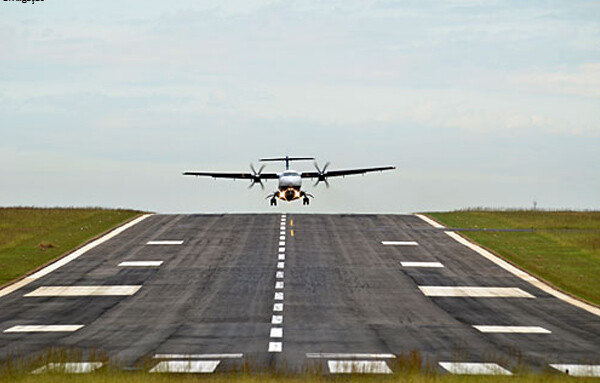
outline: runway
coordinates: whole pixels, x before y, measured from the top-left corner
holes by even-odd
[[[146,369],[152,372],[226,372],[247,363],[257,369],[277,368],[296,371],[308,368],[322,368],[325,373],[367,372],[390,373],[399,371],[398,357],[417,350],[429,367],[441,372],[456,373],[510,374],[522,371],[562,371],[574,375],[600,375],[600,317],[559,300],[496,265],[414,215],[382,215],[238,214],[234,215],[152,215],[50,273],[0,298],[0,359],[43,354],[49,347],[77,348],[84,351],[97,350],[109,356],[109,361],[67,366],[88,371],[113,363],[124,369]]]

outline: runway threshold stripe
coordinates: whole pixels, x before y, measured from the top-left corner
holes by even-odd
[[[493,298],[534,298],[536,297],[518,288],[504,287],[479,287],[457,286],[418,286],[424,295],[432,297],[470,297]]]
[[[153,373],[213,373],[221,362],[217,360],[197,361],[192,361],[188,360],[180,361],[173,360],[175,361],[161,361],[154,367],[148,372]]]
[[[155,359],[232,359],[243,358],[243,353],[217,353],[215,354],[156,354],[152,357]]]
[[[154,240],[153,241],[149,241],[148,240],[147,245],[181,245],[185,242],[182,240]]]
[[[17,325],[3,331],[5,333],[21,333],[44,332],[73,332],[78,330],[84,327],[84,325]]]
[[[555,369],[571,376],[582,377],[600,377],[600,365],[593,365],[571,364],[550,364],[551,367]]]
[[[396,355],[388,353],[306,353],[306,358],[313,358],[336,359],[391,359],[396,358]]]
[[[164,261],[124,261],[119,264],[118,267],[158,267],[162,265]]]
[[[102,367],[104,363],[100,362],[69,362],[65,363],[49,363],[46,365],[31,372],[32,374],[53,373],[64,373],[77,374],[90,373]]]
[[[330,373],[334,374],[341,373],[355,373],[378,374],[391,374],[392,372],[385,361],[353,360],[328,360],[328,366]]]
[[[440,366],[449,372],[453,374],[464,375],[512,375],[512,373],[497,364],[493,363],[471,363],[449,362],[439,362]]]
[[[401,262],[401,266],[404,267],[427,268],[444,268],[443,264],[439,262]]]
[[[416,242],[414,241],[383,241],[381,242],[383,245],[390,246],[418,246],[420,245]]]
[[[479,331],[483,333],[521,333],[544,334],[549,334],[552,332],[542,327],[536,326],[509,326],[487,325],[474,325],[473,327]]]
[[[137,285],[118,285],[114,286],[43,286],[23,296],[28,297],[49,297],[72,296],[128,296],[133,295],[143,286]]]

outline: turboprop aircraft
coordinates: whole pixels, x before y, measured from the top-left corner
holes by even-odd
[[[215,178],[238,179],[250,179],[250,189],[256,184],[259,184],[264,191],[264,185],[262,180],[274,179],[278,179],[278,189],[273,193],[267,196],[266,199],[270,199],[270,206],[277,205],[277,199],[289,202],[302,198],[303,200],[303,205],[309,205],[310,201],[309,197],[314,199],[314,196],[301,190],[302,184],[302,179],[307,178],[312,179],[316,179],[315,188],[320,182],[324,182],[327,187],[329,187],[328,178],[350,175],[363,174],[370,172],[382,171],[395,169],[395,166],[390,166],[327,171],[330,164],[328,161],[321,170],[315,160],[314,165],[317,171],[307,172],[301,172],[290,169],[290,162],[295,161],[314,161],[315,159],[311,157],[291,157],[288,156],[280,158],[265,158],[258,160],[261,162],[285,161],[285,171],[278,173],[263,173],[264,168],[267,164],[263,164],[257,171],[252,163],[250,165],[251,173],[233,173],[205,172],[185,171],[183,175],[203,176]]]

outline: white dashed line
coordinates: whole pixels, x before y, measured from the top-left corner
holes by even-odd
[[[350,360],[339,360],[332,361],[331,359],[328,363],[329,372],[333,374],[338,373],[355,373],[378,374],[391,374],[392,372],[385,361],[372,361]]]
[[[101,286],[43,286],[23,296],[27,297],[74,296],[128,296],[133,295],[143,286],[133,285],[127,285],[105,286],[99,285]]]
[[[243,353],[226,353],[224,354],[156,354],[152,357],[155,359],[234,359],[243,357]]]
[[[73,332],[78,330],[84,327],[84,325],[17,325],[3,331],[5,333],[19,333],[42,332]]]
[[[281,253],[279,254],[278,255],[278,260],[280,261],[284,261],[285,259],[285,253]]]
[[[279,244],[280,247],[284,247],[285,245],[285,241],[280,241]]]
[[[444,267],[442,263],[438,262],[401,262],[401,266],[404,267],[408,267],[427,268],[442,268]]]
[[[281,315],[273,315],[272,318],[271,324],[282,324],[283,322],[283,316]]]
[[[285,247],[279,247],[278,252],[280,253],[285,252]]]
[[[283,328],[277,327],[278,328],[273,327],[275,328],[271,328],[270,335],[271,338],[282,338],[283,336]]]
[[[471,297],[494,298],[534,298],[536,297],[518,288],[502,287],[478,287],[456,286],[418,286],[424,295],[432,297]]]
[[[508,326],[486,325],[474,325],[473,327],[479,331],[485,333],[521,333],[544,334],[549,334],[552,332],[542,327],[536,326]]]
[[[209,360],[205,361],[186,361],[164,361],[160,362],[148,372],[153,373],[213,373],[216,369],[220,362],[221,361],[213,361]]]
[[[162,265],[163,261],[124,261],[126,262],[122,262],[117,266],[120,267],[158,267]]]
[[[285,241],[286,240],[286,236],[284,235],[280,235],[279,241],[280,240],[281,241]]]
[[[444,362],[439,362],[440,366],[449,372],[453,374],[466,375],[512,375],[511,372],[494,363],[466,363]]]
[[[582,377],[600,377],[600,365],[591,365],[569,364],[550,364],[551,367],[562,372],[567,374],[571,376]]]
[[[282,292],[275,292],[274,299],[275,300],[283,300],[284,298],[284,293]]]
[[[147,245],[181,245],[185,242],[182,240],[154,240],[153,241],[149,241],[148,240]]]
[[[282,281],[277,281],[275,284],[275,289],[284,289],[284,282]]]
[[[396,355],[387,353],[307,353],[306,356],[308,358],[314,358],[337,359],[391,359],[396,358]]]
[[[269,342],[268,352],[272,352],[273,353],[278,352],[282,352],[282,342]]]
[[[283,303],[275,303],[273,309],[273,311],[278,312],[284,311],[283,310]]]
[[[416,242],[414,241],[383,241],[381,242],[383,245],[390,246],[416,246],[420,245]]]
[[[276,278],[279,279],[283,279],[284,277],[284,272],[282,271],[277,271],[276,274]]]
[[[277,268],[280,269],[284,269],[285,265],[285,263],[283,262],[278,262],[277,264]]]
[[[79,374],[90,373],[99,368],[103,366],[103,362],[69,362],[65,363],[50,363],[36,370],[32,371],[32,374],[39,374],[51,372],[52,373],[60,373]]]

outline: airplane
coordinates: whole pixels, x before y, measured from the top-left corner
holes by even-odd
[[[320,182],[324,182],[327,187],[330,187],[327,178],[350,175],[363,174],[370,172],[381,172],[387,170],[393,170],[396,166],[389,166],[351,169],[345,170],[337,170],[327,171],[330,164],[328,161],[321,169],[313,157],[287,157],[269,158],[261,158],[259,162],[285,161],[285,171],[278,173],[263,173],[266,164],[263,164],[257,171],[252,163],[250,165],[251,173],[230,173],[186,171],[182,175],[202,176],[211,177],[215,179],[219,178],[232,179],[249,179],[251,182],[249,188],[252,188],[255,184],[259,184],[264,191],[264,185],[261,180],[278,179],[278,189],[273,193],[268,195],[266,199],[270,199],[270,206],[276,206],[278,199],[288,202],[303,198],[303,205],[309,205],[310,201],[309,197],[314,199],[313,195],[301,190],[302,184],[302,179],[306,178],[311,179],[316,179],[315,188]],[[295,161],[311,161],[315,161],[314,164],[316,171],[308,172],[301,172],[290,169],[290,162]]]

